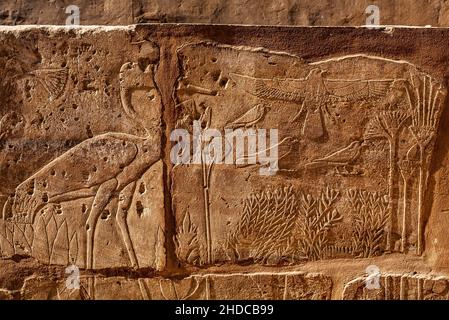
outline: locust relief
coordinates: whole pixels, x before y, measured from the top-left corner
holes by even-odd
[[[255,152],[246,156],[258,158],[255,163],[237,161],[233,164],[216,161],[202,161],[198,163],[177,163],[173,169],[173,198],[177,229],[174,239],[179,260],[186,264],[205,265],[230,261],[240,263],[251,261],[261,264],[282,265],[323,259],[372,257],[395,252],[420,256],[424,249],[424,228],[428,217],[424,205],[428,182],[429,168],[446,91],[441,82],[411,63],[360,54],[313,61],[307,61],[288,53],[272,52],[261,48],[235,47],[210,43],[195,43],[178,48],[179,76],[174,89],[177,127],[192,131],[195,123],[223,133],[227,130],[277,129],[279,137],[276,146],[279,170],[273,175],[260,175],[258,169],[266,165]],[[204,160],[216,151],[211,139],[203,137],[200,141]],[[189,149],[182,152],[191,153],[196,150]]]
[[[163,199],[162,167],[160,152],[160,123],[161,97],[154,80],[159,61],[159,47],[147,38],[130,39],[129,34],[117,34],[117,41],[121,42],[128,52],[125,56],[115,48],[98,40],[99,35],[54,42],[47,39],[35,39],[37,46],[30,43],[24,51],[37,56],[34,63],[26,65],[15,57],[6,55],[3,61],[9,82],[2,84],[2,93],[9,90],[18,105],[14,110],[7,99],[0,110],[1,114],[0,126],[2,179],[7,181],[0,190],[3,210],[0,225],[0,255],[24,254],[31,255],[43,263],[64,265],[73,264],[89,269],[115,267],[150,268],[161,270],[165,267],[165,233]],[[20,182],[7,178],[14,175],[22,177]]]

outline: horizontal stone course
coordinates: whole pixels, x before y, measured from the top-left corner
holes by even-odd
[[[66,8],[71,5],[76,5],[80,10],[80,24],[85,25],[127,25],[135,23],[201,23],[224,24],[282,25],[323,26],[358,26],[366,24],[366,20],[369,14],[365,13],[369,5],[377,5],[379,9],[380,24],[387,25],[413,25],[423,26],[427,25],[445,27],[449,25],[448,4],[441,0],[422,1],[418,0],[379,0],[374,3],[367,0],[327,0],[311,1],[289,0],[265,0],[261,3],[253,0],[188,0],[184,1],[172,0],[117,0],[95,1],[82,0],[72,1],[48,1],[42,0],[24,1],[4,0],[0,5],[0,24],[11,25],[37,24],[42,25],[65,25],[67,17]]]

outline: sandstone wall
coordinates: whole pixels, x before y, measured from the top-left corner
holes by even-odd
[[[449,292],[447,173],[449,157],[447,93],[449,30],[434,28],[387,28],[383,29],[188,25],[152,25],[117,27],[0,27],[0,206],[3,210],[0,222],[0,298],[5,299],[369,299],[448,299]],[[257,133],[258,147],[239,158],[237,147],[225,133],[230,130]],[[198,137],[198,132],[213,132],[218,139],[201,137],[202,154],[192,144],[176,149],[180,140]],[[367,288],[366,275],[375,269],[379,274],[377,288]],[[67,280],[79,268],[81,277],[79,289],[67,286]],[[230,163],[220,150],[232,145]],[[274,162],[265,156],[278,154]]]

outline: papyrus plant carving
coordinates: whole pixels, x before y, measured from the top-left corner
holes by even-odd
[[[397,206],[396,185],[398,178],[398,168],[397,164],[398,152],[398,146],[399,136],[404,125],[409,116],[404,110],[395,110],[393,111],[382,111],[371,119],[368,124],[364,136],[365,139],[371,139],[382,138],[387,140],[389,145],[389,165],[388,186],[390,203],[389,204],[389,215],[390,221],[388,226],[387,243],[387,250],[392,250],[393,241],[392,234],[395,222],[394,219]]]
[[[418,148],[419,166],[418,206],[417,229],[417,254],[420,255],[423,249],[423,216],[424,196],[427,183],[427,173],[428,157],[430,157],[428,147],[436,134],[439,116],[445,94],[445,90],[443,89],[442,85],[428,75],[417,72],[411,73],[411,81],[407,87],[407,94],[412,112],[412,124],[409,128],[416,142]]]
[[[199,157],[201,168],[201,176],[203,195],[203,208],[205,237],[205,254],[202,252],[198,253],[202,256],[205,255],[204,259],[208,264],[212,263],[212,246],[211,223],[210,196],[212,170],[216,159],[213,161],[206,161],[206,153],[202,151],[208,149],[212,141],[203,141],[203,137],[200,132],[199,136],[193,136],[193,143],[198,145],[199,148],[193,148],[197,150],[198,154],[194,154],[193,157]],[[193,98],[178,105],[184,109],[184,115],[182,119],[177,122],[177,127],[180,128],[185,127],[189,132],[194,133],[194,126],[198,124],[199,128],[205,130],[209,128],[212,120],[212,111],[211,106],[199,108]],[[195,93],[206,94],[207,90],[200,90],[197,87]],[[190,152],[190,150],[186,151],[183,152]]]

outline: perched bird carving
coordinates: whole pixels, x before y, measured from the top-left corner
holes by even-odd
[[[231,79],[244,90],[257,97],[266,100],[283,101],[293,103],[300,106],[298,112],[291,118],[291,122],[297,121],[305,113],[305,118],[301,134],[309,139],[318,139],[322,137],[326,134],[326,129],[325,118],[335,120],[327,107],[337,102],[352,102],[365,100],[378,99],[386,95],[395,81],[395,79],[332,79],[326,77],[326,71],[319,68],[313,68],[305,78],[256,78],[244,75],[233,73],[230,74]]]
[[[341,149],[331,153],[321,158],[316,159],[310,162],[305,165],[306,168],[315,168],[325,166],[345,166],[350,164],[354,162],[360,155],[363,147],[367,147],[364,141],[354,141],[345,147]]]
[[[257,104],[238,118],[225,126],[225,128],[235,129],[240,128],[246,128],[251,127],[258,123],[258,122],[262,120],[265,115],[270,108],[269,107],[262,104]]]

